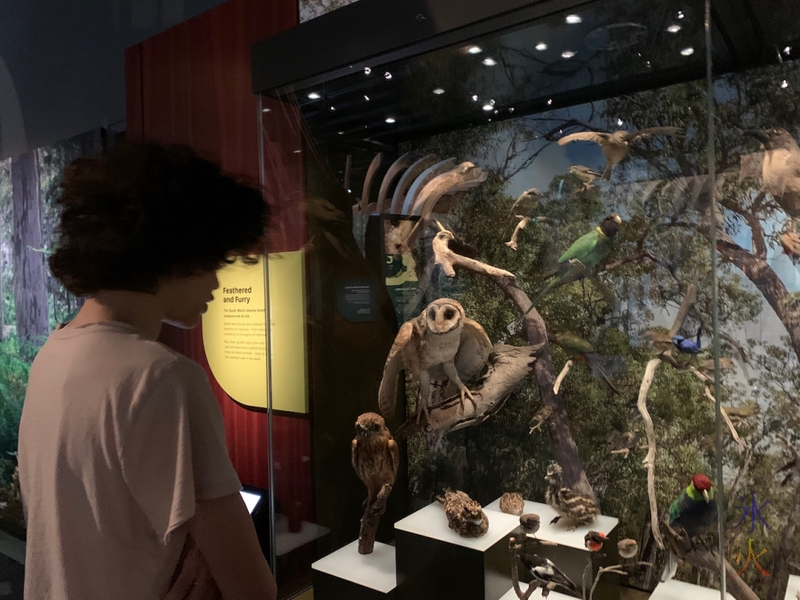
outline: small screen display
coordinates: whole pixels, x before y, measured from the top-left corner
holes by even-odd
[[[249,513],[252,514],[262,497],[261,495],[252,492],[241,490],[240,493],[245,503]]]

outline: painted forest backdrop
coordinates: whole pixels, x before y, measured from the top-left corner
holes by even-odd
[[[52,275],[45,262],[54,244],[58,213],[55,203],[61,172],[66,165],[77,157],[92,155],[102,150],[105,143],[105,131],[98,129],[0,162],[0,465],[0,525],[21,536],[24,529],[16,470],[16,457],[19,421],[31,362],[51,330],[59,323],[68,320],[81,304],[81,300],[68,293]]]
[[[600,499],[603,513],[620,518],[620,536],[638,539],[644,560],[656,566],[633,574],[630,582],[650,590],[657,584],[666,555],[652,544],[645,466],[645,426],[636,407],[648,363],[673,349],[666,333],[692,283],[698,294],[680,333],[692,338],[701,327],[703,347],[711,345],[712,302],[711,251],[718,252],[722,351],[721,401],[730,420],[722,439],[724,481],[715,481],[720,499],[726,497],[725,520],[727,559],[762,600],[783,599],[788,573],[800,574],[800,480],[792,449],[800,449],[800,273],[796,267],[800,254],[786,245],[795,223],[762,188],[761,176],[762,147],[745,130],[783,127],[796,139],[800,134],[800,65],[788,61],[777,66],[720,77],[716,82],[716,183],[719,215],[716,250],[709,243],[711,221],[707,153],[708,138],[705,82],[692,82],[446,134],[402,149],[473,161],[490,175],[440,220],[476,250],[480,260],[511,272],[532,297],[543,284],[543,273],[574,240],[593,229],[611,211],[624,218],[612,252],[596,271],[621,301],[612,312],[605,297],[589,281],[566,285],[547,294],[536,307],[550,331],[571,331],[594,345],[597,353],[627,367],[614,375],[614,389],[595,376],[585,363],[576,361],[557,396],[568,416],[567,431],[554,432],[532,377],[492,419],[433,441],[422,434],[409,439],[409,476],[415,509],[425,505],[444,487],[462,489],[485,505],[505,491],[518,491],[528,499],[543,501],[545,469],[553,457],[554,435],[569,436],[577,445],[576,459]],[[693,360],[676,353],[658,368],[646,398],[656,431],[655,492],[662,515],[697,470],[716,476],[714,374],[710,351]],[[470,317],[481,323],[495,344],[507,336],[506,327],[519,315],[493,282],[462,271],[450,280],[435,271],[424,301],[447,295],[460,299]],[[597,143],[557,144],[558,137],[585,129],[588,123],[599,131],[666,126],[680,127],[686,135],[644,140],[616,170],[611,182],[586,186],[568,167],[577,163],[603,172],[604,160]],[[535,185],[541,192],[536,214],[546,218],[520,232],[516,252],[507,247],[510,210],[516,196]],[[680,578],[715,587],[714,577],[683,565]],[[420,281],[431,258],[429,240],[415,254]],[[556,374],[573,357],[551,342]],[[430,89],[434,83],[424,80],[419,89]],[[709,546],[717,544],[709,531]]]

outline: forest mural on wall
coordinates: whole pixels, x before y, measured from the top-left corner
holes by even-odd
[[[490,176],[439,220],[462,237],[485,263],[510,271],[532,299],[543,284],[543,274],[569,245],[615,211],[623,220],[612,251],[596,269],[600,277],[621,302],[612,311],[607,298],[587,280],[550,290],[535,306],[548,326],[556,374],[576,353],[557,339],[564,331],[590,342],[598,357],[614,357],[613,385],[606,385],[586,361],[575,360],[558,393],[568,415],[567,426],[587,478],[600,499],[603,513],[620,518],[620,538],[639,539],[643,559],[656,565],[633,573],[633,583],[652,590],[666,558],[652,541],[645,457],[647,440],[638,402],[643,392],[653,422],[656,448],[654,495],[661,515],[698,470],[715,477],[714,371],[710,361],[712,298],[706,95],[704,82],[692,82],[446,134],[404,147],[405,151],[471,160]],[[789,61],[778,66],[724,76],[716,80],[717,238],[722,379],[720,393],[727,420],[722,441],[724,481],[716,482],[719,496],[728,498],[724,519],[728,561],[760,598],[782,598],[788,573],[800,570],[800,481],[791,460],[800,444],[800,281],[795,265],[800,253],[792,250],[793,223],[783,206],[762,188],[761,169],[763,148],[744,131],[784,127],[795,139],[800,132],[800,66]],[[490,420],[435,439],[420,433],[409,440],[409,476],[415,509],[428,504],[443,487],[464,490],[484,505],[509,490],[540,502],[544,494],[544,472],[553,455],[552,429],[533,376]],[[429,235],[415,252],[418,278],[428,285],[424,303],[439,297],[456,297],[495,343],[525,344],[517,337],[508,338],[507,328],[519,315],[493,282],[461,270],[450,280],[434,267]],[[558,138],[583,129],[573,118],[605,131],[665,126],[679,126],[685,135],[643,140],[615,170],[611,182],[587,181],[568,166],[580,163],[603,173],[604,159],[597,144],[558,146]],[[518,193],[535,186],[540,192],[536,220],[517,233],[517,251],[507,247],[510,209]],[[668,332],[690,288],[696,291],[679,333],[692,341],[700,331],[700,355],[674,350]],[[714,576],[682,566],[679,577],[714,586]],[[661,358],[649,388],[643,385],[648,365]],[[414,386],[409,386],[408,404],[414,407]]]
[[[17,535],[25,534],[16,469],[17,435],[30,364],[51,330],[59,323],[68,321],[81,304],[81,299],[74,297],[53,277],[47,265],[47,257],[52,252],[59,213],[55,203],[62,169],[77,157],[93,155],[103,149],[105,141],[105,131],[97,129],[0,162],[0,325],[0,462],[0,526]]]

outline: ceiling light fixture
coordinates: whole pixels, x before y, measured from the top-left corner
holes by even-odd
[[[547,101],[547,105],[552,105],[553,101],[552,99],[548,99]]]
[[[364,73],[367,75],[371,74],[371,68],[367,66],[367,67],[364,68]]]
[[[579,15],[575,14],[569,14],[571,15],[567,15],[565,19],[566,23],[571,24],[578,24],[582,23],[582,19]]]
[[[271,109],[269,108],[264,108],[263,107],[262,112],[265,113],[271,112]]]
[[[332,112],[336,110],[337,109],[333,106],[330,106],[330,111]]]
[[[395,118],[393,117],[387,117],[385,120],[386,123],[392,124],[396,122]]]
[[[566,59],[570,59],[576,55],[575,51],[568,50],[561,53],[562,58]]]
[[[786,89],[789,85],[788,81],[784,79],[781,84],[780,86],[782,89]]]
[[[492,111],[494,108],[492,104],[486,103],[488,104],[484,104],[482,108],[485,111]]]
[[[681,25],[677,24],[671,24],[667,29],[668,32],[673,34],[677,33],[682,29]]]
[[[535,46],[535,49],[538,51],[544,51],[548,49],[548,45],[542,41]]]
[[[312,92],[308,94],[308,98],[312,100],[316,100],[321,98],[321,96],[319,93],[315,92]]]
[[[680,52],[681,55],[686,56],[690,56],[694,53],[694,49],[692,47],[683,48]]]
[[[481,62],[486,66],[494,66],[498,63],[493,59],[489,57],[488,57]]]
[[[366,101],[370,101],[370,99],[368,95],[364,95],[365,102]]]
[[[678,11],[677,15],[677,19],[684,19],[685,17],[685,13],[684,15],[683,11]]]
[[[786,46],[783,50],[783,54],[788,55],[790,54],[792,50],[791,46]]]
[[[624,123],[622,119],[620,118],[618,118],[616,122],[617,124],[617,126],[622,126]]]
[[[470,54],[478,54],[482,52],[482,50],[479,46],[475,46],[475,45],[468,48],[467,51]]]
[[[471,96],[471,97],[473,101],[478,101],[479,98],[477,94],[475,94]]]
[[[444,92],[446,91],[442,88],[435,88],[433,91],[434,94],[439,95],[446,93]]]
[[[389,80],[392,79],[392,75],[390,72],[386,71],[384,75],[385,79]]]

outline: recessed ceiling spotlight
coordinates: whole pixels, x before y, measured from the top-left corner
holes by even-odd
[[[266,107],[262,109],[262,112],[265,113],[271,112],[271,109]]]
[[[364,95],[365,102],[366,101],[370,101],[370,99],[368,95]]]
[[[486,104],[484,104],[482,108],[485,111],[491,111],[495,108],[494,107],[492,104],[488,103]]]
[[[301,150],[294,150],[293,153],[301,153]]]
[[[344,133],[344,131],[338,131],[337,134],[339,135],[343,135]]]
[[[471,97],[473,101],[478,101],[479,98],[477,94],[475,94],[471,96]]]
[[[364,73],[367,75],[371,74],[371,68],[367,66],[367,67],[364,68]]]
[[[547,101],[547,105],[552,105],[553,101],[552,99],[548,99]]]
[[[513,113],[515,109],[514,107],[510,107],[508,110],[509,113]]]
[[[682,29],[681,25],[677,24],[671,24],[666,30],[670,33],[677,33]]]
[[[314,100],[322,98],[320,97],[322,96],[318,93],[316,92],[312,92],[308,94],[308,98]]]
[[[686,56],[691,56],[694,52],[694,51],[693,47],[689,47],[682,49],[680,52],[681,55]]]
[[[570,59],[576,55],[576,51],[567,50],[561,53],[562,58],[566,59]]]
[[[569,14],[571,15],[567,15],[565,19],[566,23],[571,24],[578,24],[582,23],[582,19],[579,15],[575,14]]]
[[[783,54],[788,55],[791,53],[792,49],[792,47],[790,46],[786,46],[783,50]]]
[[[787,88],[789,85],[788,81],[784,79],[781,84],[780,87],[783,89]]]
[[[649,69],[652,66],[650,61],[648,59],[646,62],[646,65]]]
[[[330,111],[332,112],[336,110],[337,109],[333,106],[330,106]]]
[[[478,54],[482,52],[482,48],[478,47],[480,46],[473,45],[466,50],[470,54]]]
[[[497,63],[493,58],[487,57],[481,62],[486,66],[495,66]]]
[[[683,11],[678,11],[677,15],[677,19],[684,19],[685,17],[685,13],[684,15]]]
[[[435,88],[433,91],[434,94],[439,95],[446,93],[444,92],[446,91],[442,88]]]
[[[390,72],[386,71],[384,75],[385,79],[389,80],[392,79],[392,75]]]
[[[543,42],[539,42],[534,48],[538,51],[544,51],[548,49],[548,45],[547,44]]]
[[[392,124],[396,122],[395,118],[393,117],[387,117],[385,120],[386,123]]]

